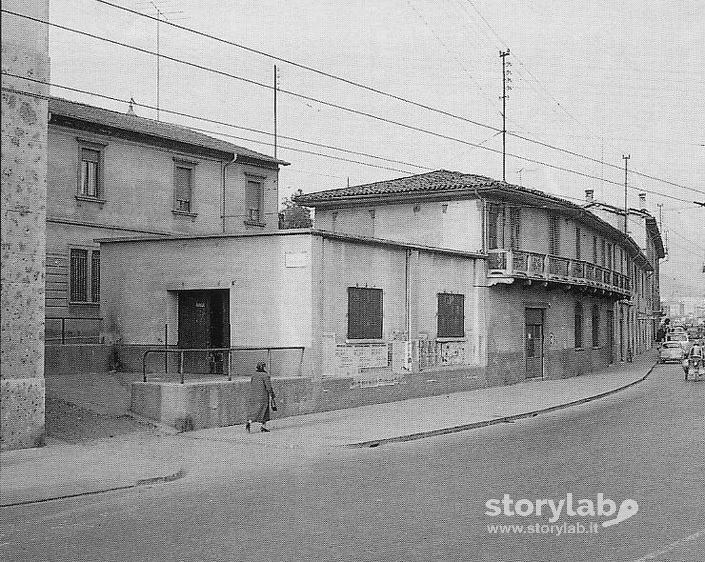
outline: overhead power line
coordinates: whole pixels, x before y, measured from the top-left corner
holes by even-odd
[[[193,62],[166,55],[156,53],[150,50],[125,43],[37,18],[8,10],[2,8],[1,12],[20,17],[119,46],[154,56],[159,56],[168,60],[226,77],[268,89],[273,89],[274,85],[260,82]],[[418,132],[481,149],[501,155],[503,151],[455,137],[383,117],[378,115],[344,106],[299,93],[279,88],[279,92],[354,114],[370,118]],[[603,182],[621,186],[621,183],[599,177],[572,169],[512,153],[506,153],[506,155],[521,160],[592,179],[597,179]],[[641,188],[640,191],[684,202],[690,201],[663,193]],[[502,131],[493,127],[485,126],[495,131]],[[149,17],[148,15],[136,13],[145,17]],[[630,189],[637,190],[631,185]],[[101,2],[105,0],[95,0]]]
[[[427,110],[497,132],[501,129],[454,113],[419,102],[328,72],[282,57],[204,32],[173,22],[161,20],[162,24],[259,55],[359,88]],[[507,135],[554,150],[603,165],[621,170],[621,165],[613,164],[553,145],[507,131]],[[514,57],[536,83],[540,85],[551,99],[572,119],[590,132],[589,128],[572,115],[541,83],[515,54]],[[158,22],[158,18],[114,3],[107,0],[95,0],[96,2],[145,18]],[[705,192],[653,176],[632,170],[632,174],[695,192],[705,194]],[[471,0],[466,0],[473,8],[500,42],[506,49],[507,46],[487,21]],[[284,92],[290,95],[298,95],[291,92]],[[313,99],[319,103],[326,103]]]

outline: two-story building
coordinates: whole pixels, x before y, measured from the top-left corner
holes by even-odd
[[[269,232],[277,229],[278,189],[278,169],[284,162],[184,127],[137,116],[132,110],[123,113],[52,97],[49,101],[48,161],[46,316],[47,342],[61,339],[62,326],[65,341],[90,341],[81,336],[98,334],[101,301],[100,248],[95,239],[119,236],[142,236],[239,232]]]
[[[623,231],[583,207],[542,192],[499,182],[486,177],[441,170],[400,179],[298,196],[297,203],[316,208],[315,227],[328,231],[361,235],[480,253],[487,256],[481,290],[484,304],[487,381],[502,383],[536,377],[560,378],[589,372],[648,348],[652,343],[652,324],[646,324],[658,302],[658,259],[663,257],[663,248],[655,221],[647,220],[643,247]]]

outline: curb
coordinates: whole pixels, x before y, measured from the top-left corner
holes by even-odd
[[[343,445],[347,448],[374,448],[384,444],[399,442],[405,442],[481,428],[503,423],[508,423],[525,418],[556,411],[606,397],[631,387],[645,380],[659,363],[656,361],[642,377],[623,386],[585,398],[562,404],[541,409],[508,416],[440,429],[381,439],[371,440]]]
[[[133,484],[122,485],[104,489],[76,493],[46,498],[30,500],[26,500],[10,503],[0,505],[0,509],[14,507],[31,505],[67,499],[90,496],[123,490],[133,489],[138,487],[172,482],[185,476],[186,472],[182,467],[176,472],[168,475],[138,480]]]

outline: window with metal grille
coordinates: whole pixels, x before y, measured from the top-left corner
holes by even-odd
[[[177,162],[174,169],[174,210],[189,213],[193,208],[192,201],[194,166],[190,164]]]
[[[70,302],[79,303],[99,303],[100,299],[100,251],[96,250],[80,249],[75,248],[70,250],[70,292],[69,296]]]
[[[592,310],[592,347],[599,347],[599,332],[600,316],[599,309],[598,305],[593,305]]]
[[[549,215],[549,253],[553,255],[560,255],[560,216],[552,214],[553,215]]]
[[[383,312],[383,293],[381,289],[362,288],[350,287],[348,291],[348,339],[382,339]]]
[[[575,348],[583,348],[583,307],[581,303],[575,303],[574,319],[575,318],[574,330]]]
[[[85,197],[91,197],[98,198],[100,194],[100,169],[101,151],[88,148],[81,148],[80,151],[81,156],[79,185],[78,194]]]
[[[510,214],[510,244],[512,250],[520,250],[521,221],[521,209],[517,207],[511,207],[509,212]]]
[[[262,222],[263,216],[262,208],[263,198],[263,187],[262,183],[258,181],[248,180],[246,186],[245,200],[247,221]]]
[[[464,327],[464,295],[460,294],[438,293],[438,318],[437,337],[456,337],[461,338],[465,336]]]
[[[496,249],[500,247],[500,235],[499,231],[501,206],[500,205],[489,203],[487,209],[487,217],[488,249]]]

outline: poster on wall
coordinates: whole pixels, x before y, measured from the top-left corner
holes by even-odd
[[[441,365],[457,365],[466,364],[467,346],[467,342],[443,342],[441,349]]]

